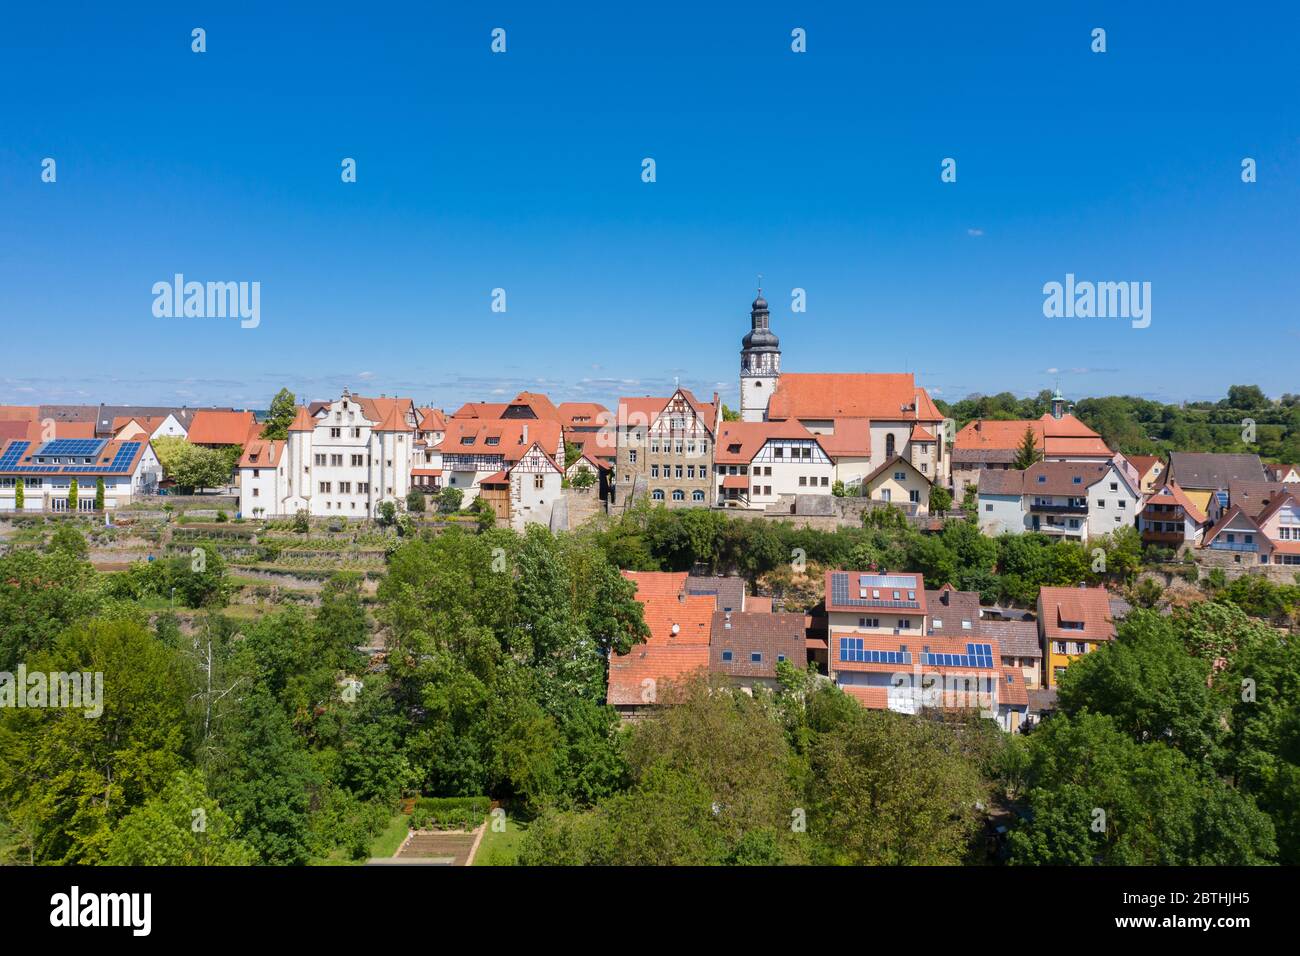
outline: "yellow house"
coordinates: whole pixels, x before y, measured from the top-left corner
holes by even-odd
[[[1038,626],[1044,654],[1044,681],[1046,687],[1056,687],[1060,675],[1072,661],[1114,639],[1116,632],[1107,591],[1103,588],[1075,587],[1041,587],[1038,601]]]
[[[909,461],[897,454],[863,479],[863,494],[875,501],[897,504],[907,509],[909,505],[913,506],[916,514],[928,514],[931,485],[931,480]]]

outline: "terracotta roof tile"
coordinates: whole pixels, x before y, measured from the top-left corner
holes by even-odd
[[[1040,588],[1039,603],[1039,623],[1047,640],[1103,641],[1113,639],[1116,633],[1107,591],[1103,588],[1085,587],[1044,587]],[[1083,630],[1065,628],[1062,624],[1083,622]]]

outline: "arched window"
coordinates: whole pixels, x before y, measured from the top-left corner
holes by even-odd
[[[664,494],[662,489],[655,489],[652,493],[652,498],[655,500],[664,500]]]
[[[677,489],[672,492],[672,497],[674,501],[684,501],[685,497],[684,493],[681,489]]]
[[[893,433],[887,433],[885,451],[886,460],[890,460],[895,454],[895,438]]]
[[[703,502],[705,498],[704,492],[700,490],[695,490],[692,494],[693,501],[699,502]]]

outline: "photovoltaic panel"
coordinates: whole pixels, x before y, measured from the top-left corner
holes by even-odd
[[[27,441],[13,441],[4,451],[3,455],[0,459],[0,470],[12,469],[18,462],[31,443]]]
[[[56,439],[44,443],[34,454],[41,456],[54,455],[87,456],[95,456],[107,442],[105,439]]]

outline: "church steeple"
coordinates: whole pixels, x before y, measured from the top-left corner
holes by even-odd
[[[768,303],[763,297],[761,285],[751,307],[751,330],[742,339],[740,384],[741,390],[741,416],[744,421],[765,421],[769,397],[775,389],[780,372],[780,339],[770,330]]]

